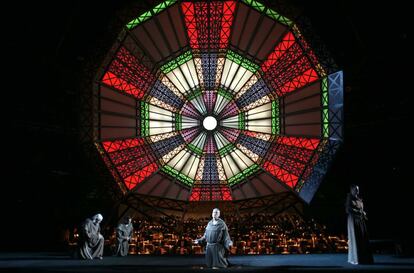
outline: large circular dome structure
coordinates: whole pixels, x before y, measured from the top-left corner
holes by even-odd
[[[94,125],[95,143],[112,175],[123,192],[181,201],[236,201],[275,195],[288,192],[307,202],[311,201],[342,138],[342,72],[326,66],[324,51],[315,48],[299,25],[270,8],[254,0],[232,1],[183,1],[167,0],[139,14],[124,27],[98,74],[95,92],[97,99],[98,117]]]

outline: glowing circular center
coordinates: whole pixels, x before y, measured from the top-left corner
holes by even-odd
[[[206,130],[214,130],[216,128],[217,124],[217,120],[212,116],[207,116],[203,121],[203,125]]]

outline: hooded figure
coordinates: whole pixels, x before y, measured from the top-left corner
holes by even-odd
[[[96,214],[90,218],[86,219],[82,225],[80,229],[80,238],[79,242],[80,252],[80,257],[83,259],[103,259],[104,242],[104,238],[100,232],[100,223],[102,222],[103,216],[100,214]]]
[[[347,197],[346,204],[346,212],[348,215],[347,223],[348,235],[348,262],[352,264],[373,264],[373,257],[369,246],[369,242],[367,228],[366,224],[367,218],[362,199],[359,196],[359,187],[356,185],[351,185],[351,190]]]
[[[116,238],[117,242],[116,244],[115,255],[120,256],[125,256],[128,254],[129,250],[129,243],[131,239],[133,232],[132,218],[127,216],[126,218],[125,216],[123,223],[121,223],[117,226],[116,231]]]
[[[206,262],[207,266],[214,269],[221,268],[225,268],[228,266],[228,262],[225,256],[225,249],[229,250],[233,243],[230,238],[228,231],[228,227],[223,220],[219,218],[220,214],[220,210],[216,208],[212,212],[212,220],[210,220],[207,226],[204,234],[201,238],[194,241],[197,244],[201,242],[207,242],[206,249]]]

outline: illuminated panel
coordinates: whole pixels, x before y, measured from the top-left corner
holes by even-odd
[[[276,165],[270,162],[265,162],[262,167],[271,174],[276,177],[291,188],[294,188],[298,181],[298,177],[290,173]]]
[[[230,50],[227,53],[222,75],[221,80],[222,85],[230,90],[232,90],[233,94],[236,94],[252,76],[258,69],[259,67],[258,65],[236,53]]]
[[[211,114],[213,112],[213,108],[216,102],[217,97],[217,93],[213,91],[205,91],[203,94],[203,99],[205,103],[207,109],[207,113]]]
[[[309,60],[309,56],[299,43],[297,43],[293,34],[290,31],[283,39],[280,44],[277,45],[274,51],[262,65],[262,70],[264,73],[263,77],[268,84],[274,91],[276,95],[280,97],[299,88],[307,85],[315,81],[319,78],[314,68],[314,64]]]
[[[202,132],[190,143],[189,143],[187,147],[191,151],[195,154],[199,156],[201,156],[203,153],[203,149],[205,144],[206,138],[206,133]]]
[[[197,110],[198,112],[202,114],[206,114],[207,112],[206,106],[203,97],[202,91],[198,88],[196,88],[196,89],[190,92],[187,96],[187,98],[190,102]]]
[[[163,171],[171,176],[175,178],[179,181],[188,186],[192,186],[195,177],[198,164],[200,160],[200,157],[195,155],[191,150],[185,149],[181,151],[173,158],[163,167]]]
[[[315,150],[319,144],[320,140],[318,139],[311,139],[292,137],[278,137],[275,142],[270,148],[266,156],[266,160],[262,167],[268,171],[291,188],[295,187],[300,176],[302,175],[307,163],[311,160]]]
[[[265,83],[262,79],[261,79],[256,82],[256,83],[252,85],[250,89],[245,92],[240,98],[236,100],[236,102],[239,108],[242,108],[264,97],[265,96],[270,93],[270,91]]]
[[[176,148],[185,143],[182,137],[178,135],[172,137],[168,138],[152,143],[151,144],[152,149],[159,159],[160,158],[161,158],[172,151]]]
[[[241,134],[238,143],[239,143],[250,150],[251,151],[256,154],[263,158],[265,155],[267,151],[270,146],[270,143],[261,139],[249,136],[245,134]]]
[[[207,139],[206,144],[204,148],[204,152],[207,154],[212,154],[217,152],[217,149],[213,139],[213,137],[209,136]]]
[[[237,115],[239,113],[239,109],[234,101],[231,101],[231,102],[227,104],[225,108],[220,112],[220,118],[224,118]]]
[[[158,170],[158,167],[156,163],[153,163],[143,168],[142,170],[138,171],[130,176],[125,178],[124,180],[127,187],[130,189],[134,188],[134,187],[152,174],[157,170]]]
[[[205,183],[215,183],[215,184],[219,183],[219,178],[217,164],[217,159],[215,155],[209,154],[205,156],[204,165],[202,176],[202,181]]]
[[[292,29],[299,44],[301,44],[302,48],[307,54],[309,60],[313,65],[313,66],[317,72],[317,74],[321,77],[326,77],[327,75],[326,71],[325,70],[319,62],[318,59],[311,48],[308,43],[303,36],[296,25],[294,25]]]
[[[232,94],[228,91],[222,88],[219,88],[218,93],[217,99],[214,108],[214,114],[219,115],[232,99]]]
[[[127,188],[131,189],[158,169],[156,162],[156,158],[153,154],[150,146],[144,143],[143,139],[130,139],[126,140],[108,141],[100,143],[109,157],[111,162],[114,166],[118,174],[122,177]]]
[[[204,82],[204,88],[208,90],[211,90],[215,88],[217,84],[216,85],[216,80],[218,65],[218,55],[216,54],[208,53],[210,54],[203,53],[202,55],[201,53],[201,58],[202,74]]]
[[[187,52],[181,55],[175,59],[162,66],[161,69],[163,72],[174,85],[182,94],[186,94],[192,89],[199,85],[199,82],[195,65],[191,52],[187,50]]]
[[[244,113],[242,113],[239,115],[227,118],[221,121],[220,124],[225,127],[239,129],[243,129],[239,127],[239,116],[244,116]]]
[[[198,34],[195,15],[195,7],[194,3],[190,2],[182,2],[181,5],[183,13],[185,18],[185,22],[187,30],[187,33],[190,40],[190,44],[191,48],[196,49],[200,48],[198,41]]]
[[[230,142],[235,142],[240,133],[240,131],[235,129],[225,128],[224,128],[220,130],[220,132],[221,134],[226,137],[226,139]]]
[[[149,105],[149,113],[148,117],[149,121],[149,128],[148,135],[154,135],[158,134],[167,133],[176,130],[175,114],[170,111],[161,108],[153,105]]]
[[[192,188],[192,192],[189,201],[230,201],[233,199],[232,198],[230,190],[227,186],[223,185],[202,185],[200,186],[196,186]]]
[[[201,123],[197,120],[189,117],[184,117],[186,116],[182,117],[178,120],[176,118],[176,129],[179,130],[183,129],[187,129],[199,126],[200,124]]]
[[[276,99],[275,101],[272,101],[272,123],[271,121],[272,127],[272,134],[279,134],[280,132],[279,112],[279,103]]]
[[[126,48],[122,47],[117,53],[115,58],[111,64],[108,70],[104,75],[102,81],[104,83],[126,93],[130,94],[139,99],[141,99],[155,81],[155,77],[151,74],[149,70],[138,61],[136,57],[131,54]]]
[[[157,80],[154,85],[152,89],[150,90],[149,95],[158,99],[159,100],[172,106],[179,109],[183,106],[184,102],[183,100],[171,91],[168,87]]]
[[[227,48],[228,43],[231,31],[231,27],[233,20],[236,3],[235,1],[226,1],[222,2],[220,1],[204,2],[200,1],[195,3],[189,2],[182,2],[181,5],[184,16],[191,48],[205,50],[214,50]]]
[[[269,55],[267,59],[261,66],[261,71],[265,72],[284,54],[295,42],[295,37],[292,32],[288,32],[283,38],[281,42],[276,46],[273,52]]]
[[[223,15],[221,23],[220,40],[219,48],[223,49],[227,48],[231,31],[231,27],[233,22],[234,12],[236,4],[236,2],[234,1],[224,1],[223,4]]]
[[[266,104],[248,111],[247,113],[246,124],[246,129],[250,131],[253,131],[265,133],[271,133],[272,131],[272,112],[271,103]]]
[[[315,81],[318,80],[318,76],[315,70],[311,68],[306,71],[301,75],[298,76],[287,82],[282,86],[280,87],[279,94],[285,94],[295,90],[299,88]]]
[[[254,162],[241,151],[236,148],[235,150],[222,158],[223,166],[227,177],[229,177],[228,182],[229,185],[232,186],[241,182],[245,180],[259,169],[258,165],[254,164]]]
[[[192,117],[194,118],[198,118],[200,115],[196,108],[189,102],[186,102],[183,107],[181,111],[181,114],[184,116]]]
[[[195,13],[197,28],[198,36],[198,40],[201,50],[205,50],[211,48],[218,48],[219,36],[219,26],[221,14],[222,6],[221,2],[216,1],[214,2],[195,2]]]
[[[200,132],[200,128],[199,127],[195,128],[185,129],[180,132],[183,138],[186,143],[190,143]]]
[[[240,90],[235,96],[235,99],[238,100],[239,100],[241,96],[249,90],[261,77],[259,72],[256,72],[243,86]]]

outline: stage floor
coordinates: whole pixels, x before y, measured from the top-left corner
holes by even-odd
[[[111,272],[140,272],[165,272],[169,273],[182,272],[243,272],[353,272],[414,272],[414,258],[403,258],[390,255],[374,255],[375,264],[371,265],[351,265],[346,262],[347,258],[347,254],[334,254],[266,255],[229,256],[229,260],[232,266],[226,269],[216,270],[205,268],[204,263],[204,256],[150,256],[144,255],[121,257],[106,257],[102,260],[76,260],[63,253],[0,253],[0,272],[98,272],[102,273]]]

